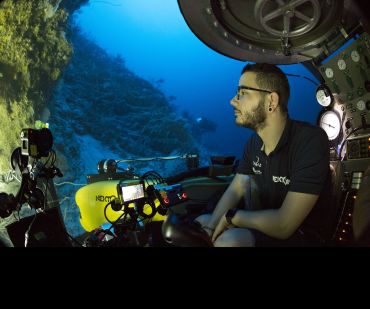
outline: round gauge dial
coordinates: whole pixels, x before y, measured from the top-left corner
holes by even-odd
[[[333,78],[334,74],[334,71],[330,68],[326,68],[325,73],[328,78]]]
[[[334,140],[338,137],[341,130],[341,123],[339,114],[335,111],[333,110],[330,110],[323,112],[319,120],[319,126],[324,129],[327,134],[330,141]]]
[[[340,59],[337,64],[338,64],[338,68],[343,71],[344,69],[345,71],[347,67],[346,62],[342,59]]]
[[[357,63],[358,62],[360,61],[360,55],[358,51],[355,50],[351,52],[351,57],[353,61]]]
[[[334,100],[333,96],[330,90],[327,86],[323,84],[318,87],[316,93],[316,98],[319,104],[325,107],[329,106]]]
[[[357,108],[360,112],[361,111],[365,110],[366,106],[365,102],[362,100],[361,100],[357,102]]]

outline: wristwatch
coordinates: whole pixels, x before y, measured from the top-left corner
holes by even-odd
[[[234,224],[232,222],[232,220],[236,213],[239,209],[237,208],[231,208],[233,209],[229,209],[225,214],[225,217],[228,224],[230,225]]]

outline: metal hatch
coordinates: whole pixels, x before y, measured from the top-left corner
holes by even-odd
[[[179,7],[186,22],[195,35],[208,46],[216,51],[229,57],[244,61],[265,62],[277,64],[289,64],[325,58],[362,29],[360,22],[359,11],[357,1],[351,0],[219,0],[178,0]]]

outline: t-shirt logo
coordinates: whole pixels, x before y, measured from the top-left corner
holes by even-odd
[[[282,183],[286,186],[290,184],[290,179],[286,178],[288,177],[276,176],[272,176],[272,180],[276,183]]]
[[[253,172],[257,175],[258,175],[262,174],[261,170],[259,168],[263,167],[262,166],[261,162],[260,164],[260,159],[257,155],[256,157],[256,161],[253,161],[253,168],[252,166]]]

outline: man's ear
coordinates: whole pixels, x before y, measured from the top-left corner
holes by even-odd
[[[273,109],[274,111],[279,105],[279,94],[276,92],[272,92],[269,96],[269,107]]]

